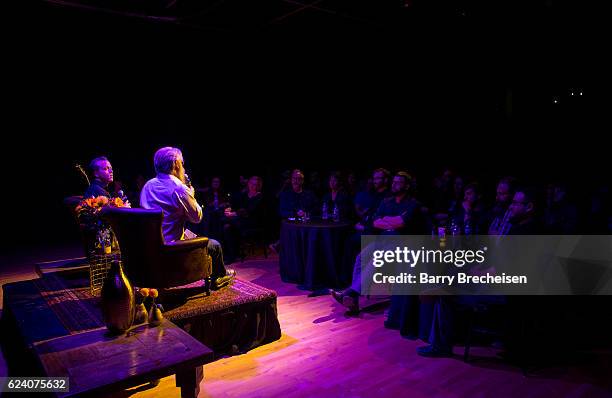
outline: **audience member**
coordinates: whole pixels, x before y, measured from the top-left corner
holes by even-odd
[[[328,181],[329,191],[323,196],[322,203],[327,207],[327,211],[331,218],[334,208],[337,208],[339,213],[339,218],[346,221],[352,219],[352,204],[349,195],[347,194],[342,182],[341,173],[335,172],[330,175]]]
[[[225,209],[224,214],[223,243],[226,263],[233,263],[239,255],[240,243],[243,235],[257,228],[263,228],[264,224],[264,204],[262,190],[263,183],[261,177],[253,176],[248,180],[247,187],[247,191],[239,194],[234,200],[234,207],[229,207]]]
[[[383,200],[375,214],[373,225],[374,229],[383,234],[423,234],[423,222],[420,216],[421,205],[411,196],[411,176],[405,172],[398,172],[393,178],[391,193],[394,195]],[[361,293],[361,278],[362,272],[368,274],[374,273],[374,268],[371,263],[367,268],[362,270],[361,255],[358,255],[354,264],[352,281],[351,285],[348,289],[341,291],[332,291],[332,295],[334,299],[348,308],[350,312],[359,312],[359,303],[358,299]]]
[[[300,169],[294,169],[291,175],[291,188],[282,192],[280,196],[280,209],[279,213],[282,218],[299,217],[304,217],[305,213],[311,214],[316,211],[318,203],[316,198],[312,191],[304,189],[304,175]]]

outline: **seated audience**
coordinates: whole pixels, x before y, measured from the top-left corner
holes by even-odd
[[[226,263],[231,263],[236,260],[239,254],[240,244],[241,238],[250,231],[259,228],[263,228],[264,222],[264,203],[262,191],[263,183],[261,177],[253,176],[248,180],[247,187],[247,191],[240,194],[235,199],[233,208],[229,207],[225,209],[223,243]]]
[[[203,203],[205,207],[210,207],[215,210],[222,209],[230,205],[228,196],[222,188],[221,178],[217,176],[212,178],[210,187],[204,194]]]
[[[429,357],[449,357],[453,355],[452,348],[457,338],[457,330],[456,326],[459,310],[464,307],[468,307],[480,304],[504,304],[508,301],[502,296],[440,296],[435,298],[434,315],[429,340],[430,345],[417,348],[417,353],[422,356]],[[517,188],[508,210],[508,220],[512,223],[510,227],[504,229],[508,235],[527,235],[539,233],[536,221],[536,196],[533,190],[526,188]],[[509,351],[515,348],[514,340],[517,336],[513,335],[515,327],[519,322],[515,319],[509,319],[510,329],[508,339],[509,343],[508,347]],[[533,312],[526,314],[526,306],[522,305],[525,312],[521,315],[516,314],[512,317],[521,316],[533,317]],[[532,300],[529,304],[533,307],[537,303],[542,304],[543,299],[536,302]],[[494,266],[489,269],[481,272],[495,273]]]

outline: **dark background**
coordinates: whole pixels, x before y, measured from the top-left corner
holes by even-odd
[[[187,168],[196,182],[216,174],[233,183],[239,174],[262,174],[269,193],[282,170],[298,167],[324,173],[333,169],[352,169],[363,175],[375,167],[410,170],[425,184],[446,165],[488,181],[510,173],[539,184],[558,178],[573,182],[579,196],[609,179],[608,145],[605,140],[608,91],[593,76],[592,60],[581,45],[589,36],[586,6],[574,10],[565,3],[551,9],[542,3],[509,10],[470,3],[468,8],[442,8],[400,18],[397,13],[376,12],[376,29],[337,21],[325,24],[324,36],[311,31],[318,21],[256,30],[254,35],[240,33],[223,37],[202,31],[60,12],[20,6],[11,29],[21,39],[12,44],[6,90],[3,154],[7,171],[2,197],[5,220],[3,250],[76,239],[76,226],[61,201],[67,195],[80,194],[86,187],[74,167],[76,162],[86,165],[94,156],[107,155],[114,166],[115,177],[129,184],[137,174],[153,177],[152,157],[157,147],[171,145],[183,149]],[[516,19],[522,8],[532,12]]]

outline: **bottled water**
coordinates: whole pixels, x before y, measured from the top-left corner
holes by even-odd
[[[336,203],[334,206],[333,213],[332,217],[334,222],[338,222],[340,219],[339,209]]]
[[[471,222],[465,222],[464,229],[464,234],[467,235],[471,235],[472,231],[472,229],[470,223]]]
[[[328,212],[327,202],[323,202],[322,209],[322,211],[321,216],[322,220],[328,220],[329,217]]]
[[[459,228],[455,222],[455,220],[451,220],[450,229],[451,235],[456,236],[454,235],[459,235]]]

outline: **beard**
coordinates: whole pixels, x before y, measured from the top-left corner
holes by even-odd
[[[186,183],[185,172],[186,171],[182,168],[177,171],[177,175],[176,176],[181,182]]]

